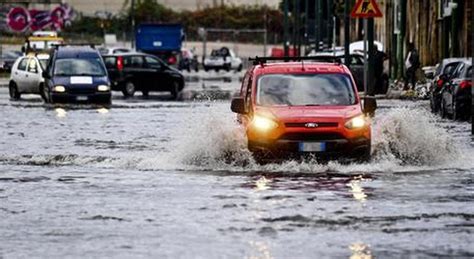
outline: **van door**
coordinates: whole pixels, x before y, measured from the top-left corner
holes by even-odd
[[[170,89],[172,81],[170,74],[166,72],[166,68],[158,59],[151,57],[147,56],[145,57],[147,74],[149,74],[149,76],[150,80],[154,83],[150,85],[150,90],[166,91]]]

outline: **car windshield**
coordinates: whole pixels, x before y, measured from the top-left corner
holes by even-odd
[[[104,69],[101,63],[99,58],[79,58],[81,59],[73,58],[65,58],[63,59],[58,59],[55,64],[54,75],[61,76],[105,76],[106,74]]]
[[[256,101],[257,105],[266,106],[317,106],[319,105],[328,106],[352,105],[356,102],[355,95],[350,78],[346,75],[340,74],[274,74],[261,76],[258,80]]]

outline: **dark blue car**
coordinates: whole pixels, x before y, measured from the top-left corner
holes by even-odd
[[[110,82],[108,78],[107,72],[99,51],[90,46],[65,46],[56,46],[52,54],[47,68],[43,75],[45,79],[44,95],[46,102],[55,103],[78,102],[96,103],[111,104],[111,99]]]

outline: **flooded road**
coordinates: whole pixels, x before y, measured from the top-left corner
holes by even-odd
[[[425,102],[382,100],[374,120],[373,139],[374,160],[366,164],[320,164],[315,161],[291,161],[280,164],[256,165],[245,147],[245,140],[234,120],[228,100],[172,102],[160,97],[124,99],[116,93],[111,108],[73,106],[58,108],[43,105],[39,97],[29,96],[15,102],[8,100],[7,88],[0,88],[0,230],[0,258],[27,258],[32,257],[55,258],[73,257],[114,258],[296,258],[449,257],[470,258],[474,257],[474,165],[469,123],[444,121],[430,115]]]

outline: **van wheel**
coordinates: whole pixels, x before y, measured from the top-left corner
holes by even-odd
[[[171,88],[170,92],[172,96],[173,101],[178,99],[179,91],[180,91],[179,87],[179,83],[177,82],[173,82]]]
[[[129,81],[125,83],[124,90],[122,92],[125,97],[133,97],[135,93],[136,89],[134,84],[131,82]]]
[[[13,82],[11,82],[9,86],[9,94],[11,99],[16,100],[20,99],[21,95],[16,84]]]

